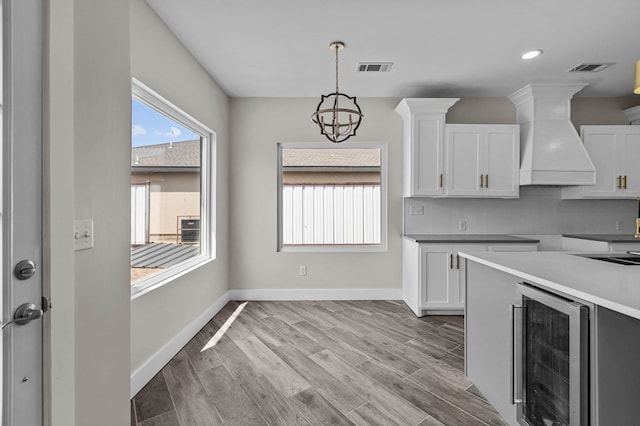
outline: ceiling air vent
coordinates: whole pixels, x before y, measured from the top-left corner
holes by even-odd
[[[582,63],[568,70],[567,72],[598,72],[603,70],[615,64],[613,63]]]
[[[366,63],[358,63],[358,72],[389,72],[393,64],[394,63],[388,62]]]

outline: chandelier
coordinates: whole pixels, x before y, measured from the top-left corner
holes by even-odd
[[[337,143],[342,142],[355,135],[358,128],[362,121],[363,115],[359,106],[356,101],[356,97],[352,97],[339,92],[338,83],[338,51],[344,49],[344,43],[338,41],[330,43],[330,48],[335,51],[336,57],[336,83],[335,92],[327,95],[321,95],[321,99],[315,111],[312,115],[312,121],[319,126],[320,133],[332,142]]]

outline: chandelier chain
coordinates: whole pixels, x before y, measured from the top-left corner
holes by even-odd
[[[338,84],[338,68],[339,70],[338,63],[338,53],[340,49],[337,47],[335,48],[336,56],[336,91],[335,89],[336,94],[339,93]]]

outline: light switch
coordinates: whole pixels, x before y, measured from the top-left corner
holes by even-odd
[[[73,236],[74,240],[74,247],[75,251],[89,249],[93,248],[94,244],[94,240],[93,219],[85,219],[83,220],[74,220],[74,232]]]

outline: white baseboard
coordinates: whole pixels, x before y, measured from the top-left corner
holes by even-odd
[[[270,301],[317,300],[402,300],[402,289],[396,289],[234,289],[230,290],[230,300],[243,301]]]
[[[130,398],[132,398],[194,337],[213,317],[217,313],[231,300],[231,291],[227,291],[207,309],[179,333],[168,342],[139,368],[131,374],[130,383]]]

